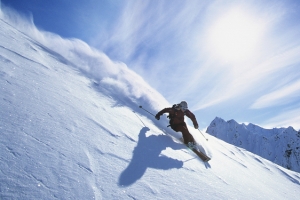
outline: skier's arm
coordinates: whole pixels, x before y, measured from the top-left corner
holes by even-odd
[[[198,124],[195,116],[191,111],[187,110],[186,109],[185,115],[186,113],[186,116],[190,118],[192,121],[195,129],[198,129]]]
[[[155,117],[158,121],[159,120],[161,115],[165,113],[169,113],[172,109],[173,108],[164,108],[164,109],[158,112]]]

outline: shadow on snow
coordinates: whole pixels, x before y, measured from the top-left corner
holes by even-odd
[[[130,163],[127,167],[121,174],[119,178],[119,186],[128,186],[134,183],[143,176],[147,168],[152,168],[156,169],[167,170],[175,168],[180,168],[183,166],[183,162],[178,160],[161,155],[161,151],[165,150],[168,146],[174,149],[182,149],[182,145],[173,142],[171,138],[165,135],[151,135],[148,137],[146,137],[146,132],[150,130],[148,127],[144,127],[140,130],[138,143],[133,152],[133,156]]]

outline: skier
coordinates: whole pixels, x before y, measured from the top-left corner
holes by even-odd
[[[184,121],[184,115],[185,115],[191,119],[193,123],[195,129],[198,129],[198,124],[194,114],[190,111],[188,110],[188,106],[186,101],[182,101],[181,103],[173,105],[173,107],[171,108],[165,108],[156,114],[155,119],[159,120],[161,115],[165,113],[169,113],[168,119],[169,117],[170,119],[169,123],[172,129],[177,132],[181,132],[183,137],[184,141],[185,144],[191,147],[195,145],[195,141],[193,137],[190,133],[185,122]]]

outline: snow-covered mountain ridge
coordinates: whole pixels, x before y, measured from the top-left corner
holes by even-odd
[[[300,172],[300,131],[296,131],[293,127],[281,128],[265,129],[256,125],[249,123],[248,125],[240,124],[233,120],[226,121],[218,117],[216,117],[207,128],[207,133],[208,133],[224,141],[234,145],[245,149],[262,157],[282,166],[288,169],[295,171]]]

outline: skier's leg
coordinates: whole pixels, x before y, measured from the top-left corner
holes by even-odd
[[[183,140],[184,138],[184,143],[187,144],[190,142],[195,142],[195,141],[192,135],[190,134],[186,125],[184,125],[176,127],[176,131],[182,132]]]

